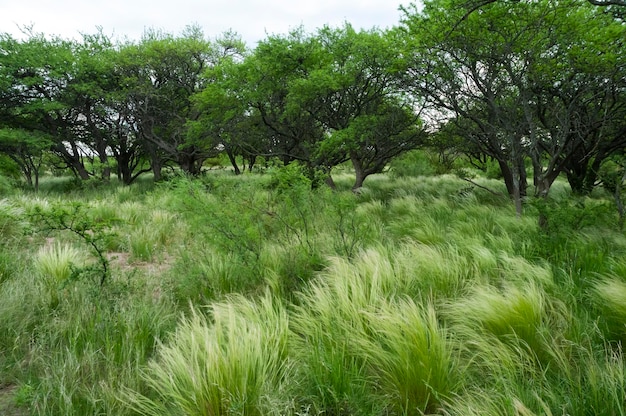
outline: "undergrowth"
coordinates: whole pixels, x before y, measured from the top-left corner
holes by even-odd
[[[508,199],[488,191],[502,188],[497,180],[474,177],[475,187],[452,175],[425,177],[373,175],[358,195],[350,191],[351,178],[344,172],[335,176],[337,192],[316,185],[301,169],[271,170],[261,175],[230,176],[223,171],[195,179],[180,177],[156,186],[67,189],[43,182],[40,194],[8,193],[0,202],[0,384],[15,387],[15,406],[33,415],[272,415],[551,415],[626,414],[626,376],[623,343],[626,339],[626,239],[617,226],[619,218],[602,195],[577,200],[558,187],[553,200],[528,204],[521,219]],[[539,229],[538,215],[547,215],[549,227]]]

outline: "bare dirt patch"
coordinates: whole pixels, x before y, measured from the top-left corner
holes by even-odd
[[[15,399],[15,394],[18,388],[17,386],[13,385],[0,385],[0,415],[7,416],[24,416],[28,414],[28,410],[26,408],[17,406]]]
[[[171,268],[171,260],[168,256],[162,262],[154,262],[132,261],[129,253],[125,252],[110,252],[106,254],[107,259],[112,267],[116,268],[122,271],[140,270],[152,274],[159,274],[165,272]]]

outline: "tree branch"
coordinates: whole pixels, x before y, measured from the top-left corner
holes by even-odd
[[[626,0],[587,0],[590,4],[598,6],[608,6],[612,5],[621,6],[626,6]]]

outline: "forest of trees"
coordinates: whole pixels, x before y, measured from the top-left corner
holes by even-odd
[[[557,177],[566,176],[574,193],[589,193],[598,182],[600,169],[606,161],[619,165],[626,145],[626,68],[624,7],[616,2],[542,0],[500,1],[432,0],[403,8],[401,21],[392,29],[355,30],[348,22],[340,28],[323,27],[310,34],[301,28],[284,35],[271,35],[250,49],[232,32],[210,41],[201,28],[190,26],[178,36],[151,29],[138,41],[114,41],[101,32],[85,35],[80,42],[31,32],[23,41],[0,33],[0,151],[23,175],[28,184],[36,188],[42,169],[65,169],[84,180],[95,177],[105,180],[114,175],[128,185],[143,173],[152,172],[158,181],[164,168],[172,166],[192,175],[200,174],[205,161],[222,153],[228,157],[236,174],[252,168],[259,157],[285,164],[298,161],[310,172],[330,177],[333,167],[350,162],[356,175],[354,188],[360,188],[368,175],[382,171],[397,156],[416,147],[432,147],[468,156],[476,165],[490,160],[498,164],[507,189],[519,212],[531,180],[536,196],[546,196]]]

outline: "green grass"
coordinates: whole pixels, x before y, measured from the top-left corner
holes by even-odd
[[[166,345],[162,346],[156,358],[151,361],[143,374],[149,388],[155,392],[157,400],[131,392],[127,392],[129,403],[142,415],[201,415],[205,416],[282,414],[281,410],[275,407],[280,398],[281,383],[288,377],[289,367],[287,358],[288,320],[284,309],[267,297],[256,303],[241,297],[231,297],[227,303],[213,304],[210,310],[210,320],[193,310],[191,316],[180,323],[176,332]]]
[[[626,414],[626,362],[622,352],[626,334],[626,237],[617,229],[617,213],[610,210],[612,201],[599,192],[587,200],[572,197],[563,181],[557,184],[551,200],[544,203],[529,202],[521,219],[509,201],[451,175],[425,177],[372,175],[358,195],[350,191],[353,179],[347,170],[334,175],[339,190],[311,189],[297,171],[272,168],[265,174],[236,176],[224,171],[209,172],[203,179],[176,178],[161,184],[82,186],[61,178],[43,178],[39,194],[18,191],[6,194],[0,203],[0,386],[12,386],[1,399],[32,415],[424,415],[551,415]],[[83,219],[110,227],[101,244],[110,263],[110,274],[103,286],[83,272],[95,261],[86,244],[70,232],[43,229],[27,215],[37,209],[50,216],[54,207],[81,202]],[[475,177],[477,184],[502,193],[499,180]],[[540,212],[549,214],[549,229],[539,230],[536,221]]]
[[[82,252],[76,248],[68,244],[63,244],[55,242],[50,245],[42,247],[35,256],[34,261],[34,267],[38,270],[45,281],[51,284],[61,284],[68,280],[76,270],[85,265],[87,256]]]

